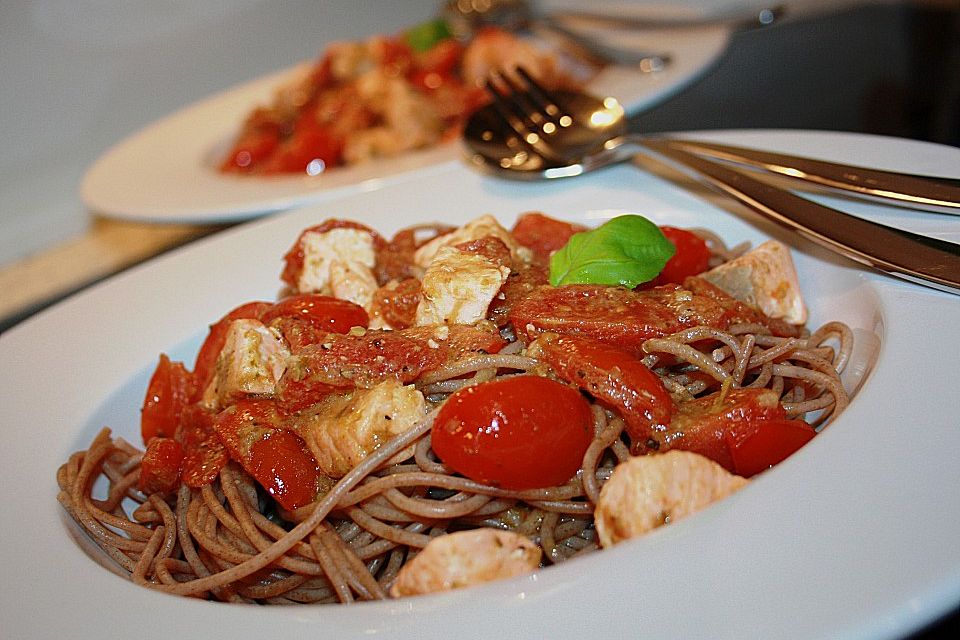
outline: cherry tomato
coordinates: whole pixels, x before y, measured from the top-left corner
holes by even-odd
[[[661,226],[660,230],[664,235],[676,248],[675,254],[670,258],[661,272],[653,282],[657,285],[672,283],[682,283],[686,277],[697,275],[707,270],[709,265],[710,251],[706,243],[702,238],[687,230],[668,226]]]
[[[395,329],[402,329],[412,326],[415,321],[417,308],[421,299],[421,284],[419,280],[411,277],[389,283],[379,288],[374,295],[373,307],[377,310],[384,321],[391,327]]]
[[[215,480],[229,459],[225,448],[213,428],[215,414],[198,403],[193,403],[184,408],[175,438],[183,446],[183,459],[181,475],[182,482],[192,488],[200,488],[209,484]]]
[[[194,393],[194,377],[189,373],[181,362],[172,362],[165,354],[161,354],[159,362],[149,382],[141,412],[141,435],[144,443],[148,444],[154,437],[172,437],[179,425],[181,412]]]
[[[352,327],[367,327],[369,320],[366,311],[361,307],[349,301],[318,294],[301,294],[282,299],[262,315],[261,320],[279,330],[293,353],[299,352],[305,346],[323,341],[329,333],[348,333]]]
[[[323,330],[335,333],[348,333],[353,326],[367,327],[368,317],[363,308],[352,302],[334,297],[315,294],[301,294],[285,298],[276,303],[262,314],[261,319],[265,324],[278,317],[289,317],[304,320]]]
[[[732,453],[731,442],[735,445],[758,429],[753,425],[787,420],[785,411],[780,403],[778,394],[770,389],[744,388],[734,388],[720,391],[688,401],[679,403],[675,408],[669,427],[664,431],[655,433],[646,441],[632,442],[632,452],[637,454],[678,449],[700,454],[713,460],[731,472],[738,472]],[[752,448],[747,445],[746,452]]]
[[[257,301],[248,303],[237,307],[211,326],[208,335],[199,351],[195,362],[193,374],[196,384],[193,400],[198,399],[207,387],[214,374],[217,360],[224,345],[230,324],[236,319],[258,319],[264,312],[272,307],[272,303]]]
[[[432,432],[432,448],[445,464],[470,479],[511,490],[522,490],[559,485],[570,479],[581,466],[583,456],[593,437],[593,419],[589,403],[573,388],[547,378],[535,376],[518,376],[472,386],[452,394],[437,414]]]
[[[220,170],[226,172],[250,173],[260,171],[265,163],[269,160],[280,144],[281,134],[281,124],[267,109],[257,109],[250,116],[245,123],[243,132],[221,165]]]
[[[551,254],[565,245],[573,234],[587,230],[585,226],[558,220],[537,212],[523,213],[517,220],[511,232],[514,239],[520,244],[531,249],[534,253],[535,259],[540,263],[548,263]]]
[[[181,445],[176,440],[166,437],[156,437],[150,440],[141,461],[141,470],[137,488],[148,494],[157,493],[168,494],[176,490],[179,482],[183,453]]]
[[[252,132],[240,138],[221,167],[224,172],[253,172],[269,158],[279,146],[279,139],[275,134],[264,132]]]
[[[510,314],[515,305],[525,298],[538,287],[549,284],[549,269],[542,263],[534,263],[518,265],[516,269],[512,271],[498,294],[492,301],[488,308],[487,318],[501,328],[510,323]]]
[[[645,441],[654,430],[661,431],[670,423],[673,405],[672,400],[659,377],[635,357],[619,349],[587,338],[546,334],[531,345],[530,352],[546,361],[560,377],[616,409],[626,423],[626,430],[632,442]]]
[[[296,127],[292,136],[282,143],[273,156],[267,170],[271,172],[290,173],[308,173],[308,165],[315,161],[321,162],[323,166],[320,170],[337,165],[341,160],[343,149],[343,140],[328,128],[317,125]]]
[[[272,400],[242,400],[218,414],[213,426],[230,455],[285,508],[291,510],[307,504],[315,498],[319,488],[319,470],[316,461],[301,438],[291,431],[286,430],[283,417]]]
[[[253,443],[250,449],[249,472],[268,492],[274,499],[289,511],[310,503],[316,497],[319,487],[319,469],[315,459],[303,440],[294,431],[284,430],[274,430]]]
[[[802,420],[778,419],[768,419],[749,422],[725,434],[725,440],[729,448],[735,473],[745,477],[750,477],[784,460],[812,439],[816,434],[814,428]]]

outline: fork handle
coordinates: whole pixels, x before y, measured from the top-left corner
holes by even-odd
[[[960,245],[871,222],[816,203],[752,177],[742,170],[698,156],[669,141],[648,141],[647,146],[662,155],[699,173],[707,182],[751,209],[780,225],[795,231],[810,240],[846,257],[912,282],[960,295]]]

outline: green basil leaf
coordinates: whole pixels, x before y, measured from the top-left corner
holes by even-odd
[[[441,41],[452,37],[452,33],[447,22],[442,19],[435,19],[416,25],[405,32],[404,39],[409,46],[416,52],[425,52],[432,48]]]
[[[598,228],[573,235],[565,246],[554,253],[550,261],[550,283],[554,286],[569,284],[596,284],[619,285],[631,288],[655,278],[675,252],[675,247],[663,234],[657,225],[642,216],[634,215],[623,215],[610,220]]]

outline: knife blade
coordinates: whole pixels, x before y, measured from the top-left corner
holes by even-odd
[[[651,141],[648,146],[663,156],[698,173],[710,184],[754,211],[820,245],[855,261],[912,282],[960,295],[960,245],[875,223],[811,201],[762,181],[735,167],[710,160],[690,152],[677,143],[670,141]]]
[[[960,211],[960,180],[926,177],[848,165],[779,153],[690,139],[672,139],[672,143],[694,153],[749,166],[769,172],[865,196],[894,200],[904,204],[921,207],[936,206]]]

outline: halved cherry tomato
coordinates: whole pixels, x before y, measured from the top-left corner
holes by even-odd
[[[456,471],[473,480],[512,490],[523,490],[558,485],[570,479],[581,466],[583,456],[593,437],[593,418],[588,402],[573,388],[547,378],[535,376],[518,376],[472,386],[452,394],[436,416],[432,432],[432,447],[442,461]]]
[[[180,421],[181,412],[194,393],[194,378],[181,362],[172,362],[166,354],[161,354],[159,362],[149,382],[141,412],[141,435],[144,443],[148,444],[154,437],[173,437]]]
[[[292,136],[282,143],[273,156],[266,170],[272,173],[280,172],[285,173],[306,173],[309,164],[315,160],[322,162],[324,168],[334,166],[339,163],[342,156],[344,142],[332,129],[318,125],[298,125]]]
[[[279,330],[293,353],[298,353],[304,346],[322,341],[328,333],[348,333],[352,327],[366,327],[369,322],[368,314],[363,308],[349,301],[319,294],[301,294],[282,299],[262,315],[261,320]]]
[[[243,400],[219,413],[214,424],[216,432],[232,457],[285,508],[291,510],[306,505],[315,498],[319,488],[319,470],[316,461],[301,438],[293,432],[286,429],[283,416],[279,412],[274,402],[267,400]]]
[[[496,353],[506,344],[492,323],[481,322],[474,325],[453,325],[441,328],[430,326],[412,327],[401,330],[369,330],[364,335],[346,334],[330,334],[320,343],[308,345],[293,358],[277,387],[277,399],[284,413],[297,412],[316,403],[337,390],[372,387],[389,378],[394,378],[405,384],[448,363],[476,353]]]
[[[265,311],[260,318],[265,324],[279,317],[289,317],[304,320],[322,330],[335,333],[347,333],[354,326],[367,327],[369,320],[366,311],[358,305],[347,300],[318,294],[301,294],[284,298]]]
[[[402,329],[412,326],[415,321],[417,308],[422,298],[421,291],[421,282],[416,278],[410,277],[397,281],[392,281],[381,287],[375,292],[372,306],[387,325],[395,329]]]
[[[226,172],[251,173],[260,171],[264,163],[268,161],[280,144],[282,126],[276,115],[266,108],[260,108],[251,113],[244,125],[243,131],[231,150],[221,165],[220,170]]]
[[[501,328],[510,323],[510,313],[515,306],[537,288],[548,284],[549,270],[544,264],[535,262],[527,264],[518,265],[510,274],[499,293],[492,301],[488,308],[487,318]]]
[[[253,172],[263,164],[278,148],[280,141],[276,132],[262,131],[251,131],[240,138],[222,165],[221,170],[225,172]]]
[[[181,423],[177,430],[175,438],[183,447],[183,458],[181,480],[189,487],[200,488],[209,484],[215,480],[229,459],[225,448],[213,428],[215,414],[198,403],[185,406],[181,416]]]
[[[739,476],[750,477],[777,464],[791,455],[812,439],[816,434],[815,429],[803,420],[777,419],[750,421],[726,433],[724,437],[731,454],[734,470]]]
[[[242,319],[258,319],[264,312],[272,307],[270,302],[254,301],[237,307],[211,326],[207,337],[198,352],[193,371],[196,386],[192,400],[196,400],[201,396],[211,380],[215,370],[217,360],[224,345],[229,327],[233,320]]]
[[[654,431],[663,431],[670,422],[673,406],[672,400],[659,377],[635,357],[619,349],[591,339],[574,336],[563,336],[556,334],[544,334],[531,345],[530,353],[546,361],[560,377],[616,409],[626,423],[626,430],[633,442],[646,441]]]
[[[555,219],[538,212],[531,212],[520,215],[511,231],[512,237],[520,244],[531,249],[534,253],[535,260],[539,263],[548,263],[551,253],[563,247],[575,233],[587,230],[585,226]]]
[[[675,254],[670,258],[661,272],[653,282],[656,286],[669,283],[682,283],[686,277],[697,275],[707,270],[709,265],[710,251],[706,243],[702,238],[687,230],[668,226],[661,226],[660,230],[664,235],[676,248]]]
[[[158,493],[167,494],[175,491],[179,483],[183,453],[181,445],[176,440],[166,437],[156,437],[150,440],[141,461],[141,470],[138,482],[138,488],[146,494]]]
[[[274,499],[289,511],[310,503],[314,500],[319,489],[319,469],[315,459],[303,440],[294,431],[284,430],[274,430],[252,444],[250,449],[249,472],[268,492]]]
[[[778,394],[771,389],[749,388],[732,388],[719,391],[676,405],[669,427],[664,431],[655,433],[646,441],[636,441],[632,443],[632,452],[637,454],[678,449],[700,454],[713,460],[731,472],[738,472],[733,460],[729,438],[738,434],[750,435],[756,429],[752,425],[773,421],[786,420],[785,410],[780,403]]]

